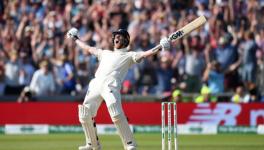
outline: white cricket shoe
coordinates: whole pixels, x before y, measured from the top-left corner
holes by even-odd
[[[82,150],[92,150],[92,147],[90,145],[87,145],[83,146],[79,146],[79,148],[77,149]]]
[[[132,145],[128,145],[126,148],[126,150],[136,150],[136,147]]]
[[[79,146],[79,150],[101,150],[101,145],[100,144],[96,147],[94,148],[90,145],[88,144],[84,146]]]

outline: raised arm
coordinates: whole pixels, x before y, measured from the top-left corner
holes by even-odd
[[[153,48],[147,51],[143,52],[142,51],[141,57],[138,58],[140,59],[151,56],[157,53],[161,48],[164,49],[169,49],[170,45],[170,41],[176,40],[181,38],[185,36],[186,34],[190,34],[189,33],[203,25],[206,21],[206,18],[204,16],[200,16],[177,31],[173,33],[168,37],[170,38],[163,38],[160,40],[160,44]]]
[[[90,46],[84,42],[79,39],[76,39],[75,43],[82,49],[85,51],[87,51],[92,54],[95,55],[97,55],[98,50],[97,49],[97,48]]]
[[[96,55],[98,54],[98,49],[95,47],[90,46],[84,42],[79,39],[78,34],[78,30],[75,28],[71,28],[67,33],[67,38],[69,38],[75,41],[75,42],[82,50],[87,51],[91,54]]]
[[[209,79],[209,75],[212,68],[212,64],[210,63],[208,63],[203,75],[202,80],[204,82],[205,82]]]
[[[147,58],[148,57],[156,54],[161,50],[168,50],[170,48],[170,44],[169,40],[165,37],[166,38],[162,38],[160,41],[160,44],[151,49],[140,53],[140,54],[137,58],[137,62],[140,62],[143,58]]]

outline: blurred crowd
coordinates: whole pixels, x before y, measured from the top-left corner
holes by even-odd
[[[146,59],[139,64],[133,66],[129,71],[123,84],[122,93],[146,95],[153,94],[174,95],[178,96],[180,92],[191,93],[221,94],[228,92],[235,93],[230,100],[237,102],[243,102],[260,101],[264,99],[264,4],[264,0],[139,0],[7,0],[1,0],[0,6],[0,95],[18,95],[23,91],[32,91],[36,95],[76,94],[85,92],[89,82],[93,77],[98,64],[96,57],[82,51],[71,41],[65,39],[65,34],[72,26],[79,29],[80,38],[88,44],[104,49],[112,49],[112,32],[120,28],[127,29],[130,34],[130,49],[134,51],[148,50],[158,44],[161,37],[167,36],[201,15],[205,15],[208,21],[205,25],[188,36],[172,43],[170,51],[164,51],[155,56]],[[196,98],[197,102],[208,101],[201,97]]]

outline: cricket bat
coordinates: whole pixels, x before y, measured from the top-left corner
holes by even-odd
[[[169,36],[168,40],[171,41],[177,40],[183,37],[188,34],[194,30],[198,28],[204,24],[205,24],[206,20],[207,19],[203,16],[201,16],[197,18],[180,29],[173,33]],[[153,51],[161,49],[161,45],[157,45],[157,46],[153,48]]]

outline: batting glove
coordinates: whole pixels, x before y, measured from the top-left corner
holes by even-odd
[[[74,41],[78,39],[79,39],[78,34],[78,30],[75,28],[71,28],[67,33],[67,38],[70,38],[74,40]]]
[[[170,44],[169,40],[165,37],[160,40],[160,44],[162,48],[162,50],[166,50],[170,49]]]

